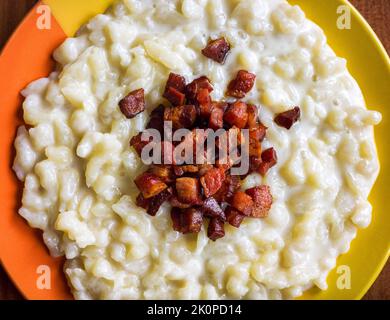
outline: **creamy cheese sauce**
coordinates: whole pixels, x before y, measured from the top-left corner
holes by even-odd
[[[79,31],[76,37],[68,39],[53,53],[59,68],[47,78],[35,81],[24,90],[24,126],[19,129],[15,144],[17,152],[14,169],[19,179],[24,181],[23,205],[19,212],[33,227],[43,230],[43,238],[53,256],[65,255],[67,260],[64,269],[75,299],[221,299],[225,298],[268,299],[293,298],[312,286],[327,289],[326,278],[341,253],[347,252],[358,228],[369,226],[372,210],[367,198],[379,171],[372,127],[380,122],[381,114],[366,109],[361,91],[347,70],[345,60],[337,57],[327,44],[322,30],[307,19],[299,7],[289,5],[285,0],[120,0],[105,13],[95,17]],[[229,82],[240,68],[257,74],[256,86],[244,100],[259,106],[261,121],[269,128],[265,145],[274,146],[278,154],[279,162],[265,178],[253,173],[244,180],[243,190],[263,183],[271,187],[274,203],[267,219],[246,219],[238,230],[227,225],[225,237],[214,242],[207,238],[205,227],[198,235],[182,235],[172,230],[168,205],[163,206],[156,217],[151,217],[134,204],[138,191],[132,180],[146,168],[129,144],[130,138],[144,129],[149,113],[160,103],[166,103],[162,95],[169,72],[183,74],[189,82],[199,75],[206,75],[214,84],[213,100],[221,100]],[[128,121],[119,110],[118,103],[127,93],[138,88],[145,88],[147,111]],[[210,39],[223,36],[230,42],[232,49],[224,66],[206,58],[200,53]],[[273,122],[274,115],[296,105],[301,106],[302,118],[289,132]]]

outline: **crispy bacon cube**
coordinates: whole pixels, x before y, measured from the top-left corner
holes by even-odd
[[[184,77],[177,74],[171,73],[170,73],[165,89],[163,96],[164,97],[175,106],[179,105],[183,105],[185,102],[185,92],[186,82]]]
[[[181,216],[181,232],[185,234],[190,233],[199,233],[201,230],[203,223],[203,214],[199,209],[193,208],[187,208],[189,209],[185,209]]]
[[[249,160],[249,165],[250,173],[253,172],[258,172],[259,170],[260,164],[261,166],[262,161],[261,157],[250,157]]]
[[[227,56],[230,50],[230,45],[226,40],[224,37],[218,39],[210,41],[206,47],[202,50],[202,54],[207,57],[221,64],[225,62]]]
[[[148,171],[156,176],[162,181],[167,184],[168,184],[172,183],[174,178],[174,174],[171,166],[163,165],[152,165],[148,170]]]
[[[136,201],[137,206],[138,206],[146,210],[149,206],[149,199],[145,199],[142,194],[143,193],[141,193],[137,196]]]
[[[164,113],[165,107],[162,105],[160,105],[151,112],[149,121],[146,127],[148,129],[155,129],[159,131],[161,135],[162,133],[163,135],[164,125]]]
[[[229,106],[224,115],[224,121],[225,121],[232,126],[235,126],[240,129],[245,128],[246,125],[248,120],[248,116],[247,107],[246,103],[245,103],[241,101],[236,101],[236,102]]]
[[[227,92],[227,96],[229,96],[237,98],[244,98],[247,93],[252,89],[255,83],[256,77],[256,75],[244,70],[240,70],[237,75],[235,79],[234,79],[229,83]]]
[[[258,124],[260,123],[258,107],[252,104],[248,104],[247,106],[248,118],[247,127],[250,128],[254,127]]]
[[[259,167],[258,172],[263,176],[267,173],[269,169],[276,165],[277,161],[277,155],[275,149],[271,147],[271,148],[268,149],[262,152],[261,158],[262,162],[259,165]]]
[[[202,203],[199,183],[198,179],[194,178],[186,177],[181,177],[176,180],[176,186],[177,196],[179,201],[188,204],[194,204],[192,205],[200,204]]]
[[[246,216],[250,216],[254,205],[254,202],[251,197],[247,194],[241,191],[236,191],[233,196],[231,200],[231,205],[241,213]]]
[[[249,137],[252,139],[262,142],[264,139],[266,135],[266,133],[267,127],[266,127],[262,124],[257,124],[249,129]]]
[[[151,139],[148,140],[150,141],[142,141],[142,132],[131,138],[130,142],[130,146],[132,146],[140,157],[141,157],[143,148],[151,142]]]
[[[263,218],[267,216],[271,207],[273,202],[273,198],[271,193],[270,191],[270,187],[265,185],[263,185],[252,188],[246,190],[246,194],[247,194],[252,198],[254,202],[254,206],[252,212],[251,211],[251,216],[257,218]]]
[[[145,110],[145,104],[144,89],[139,89],[129,93],[126,97],[121,100],[120,99],[119,106],[121,111],[125,116],[125,117],[129,119],[133,118],[137,115]]]
[[[172,188],[167,188],[153,197],[149,199],[149,205],[148,203],[147,213],[152,216],[155,216],[157,213],[162,204],[166,201],[169,200],[172,195]]]
[[[204,200],[203,204],[201,208],[205,216],[213,218],[217,217],[218,218],[224,221],[226,220],[225,214],[224,212],[217,201],[217,200],[212,197],[210,197],[205,200]]]
[[[221,187],[223,182],[225,179],[225,172],[223,169],[219,168],[213,168],[207,172],[200,178],[200,182],[203,188],[204,193],[206,197],[207,198],[211,196],[217,192]]]
[[[200,88],[197,94],[197,100],[200,105],[211,105],[212,100],[211,102],[210,91],[206,88]]]
[[[212,218],[209,223],[207,232],[208,236],[212,241],[216,241],[216,240],[225,236],[224,225],[224,221],[218,218]]]
[[[173,207],[171,210],[171,214],[172,226],[175,231],[180,232],[182,231],[182,227],[181,218],[182,213],[181,209],[177,208],[178,207]]]
[[[274,120],[276,124],[287,129],[290,129],[293,125],[295,123],[299,120],[301,115],[300,108],[297,106],[290,110],[284,112],[277,115]]]
[[[138,176],[134,181],[139,190],[141,191],[144,198],[148,199],[156,195],[161,192],[167,188],[167,185],[163,182],[156,176],[155,175],[148,172],[144,172],[144,173]]]
[[[239,189],[241,184],[241,180],[239,176],[233,175],[227,175],[227,176],[218,192],[213,196],[217,201],[221,203],[224,202],[230,202],[235,192]]]
[[[182,209],[190,208],[193,205],[185,203],[184,203],[180,201],[179,200],[176,195],[173,195],[169,200],[172,207],[174,207]]]
[[[199,168],[198,175],[201,176],[205,175],[207,172],[214,168],[213,165],[209,164],[199,164],[198,167]]]
[[[172,87],[168,87],[170,88],[167,88],[164,94],[164,97],[174,106],[179,106],[184,104],[185,102],[185,94]]]
[[[237,228],[239,228],[245,216],[239,212],[235,209],[230,206],[226,208],[225,213],[227,222],[231,225]]]
[[[197,116],[197,111],[195,105],[184,105],[181,106],[166,108],[164,112],[164,121],[172,121],[172,126],[174,130],[182,128],[192,128],[196,120]]]
[[[195,101],[200,90],[203,89],[207,89],[210,94],[213,90],[213,85],[212,87],[210,80],[205,76],[203,76],[199,78],[192,81],[191,83],[186,86],[186,96],[189,101]]]
[[[250,139],[249,148],[249,156],[252,157],[261,157],[262,153],[262,147],[260,141],[254,139]]]
[[[224,112],[221,108],[217,107],[214,107],[211,112],[209,119],[209,127],[214,130],[217,130],[223,127],[223,124]]]

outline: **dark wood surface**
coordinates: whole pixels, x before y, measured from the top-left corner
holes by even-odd
[[[363,15],[373,28],[383,43],[388,52],[390,52],[390,0],[351,0],[351,2]],[[8,39],[10,35],[24,16],[37,1],[35,0],[0,0],[0,50]],[[381,274],[363,299],[377,299],[390,300],[390,262],[388,262]],[[14,300],[23,298],[0,265],[0,300],[10,299]]]

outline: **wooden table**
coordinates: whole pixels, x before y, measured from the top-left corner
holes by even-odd
[[[390,0],[350,0],[364,16],[373,28],[383,43],[388,52],[390,52],[390,26],[388,22],[390,21]],[[2,48],[9,36],[23,17],[37,1],[35,0],[0,0],[0,48]],[[390,300],[390,263],[389,261],[381,274],[363,299],[381,299]],[[22,299],[22,297],[0,265],[0,299]]]

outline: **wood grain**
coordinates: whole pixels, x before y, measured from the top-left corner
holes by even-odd
[[[381,40],[388,52],[390,52],[390,21],[390,0],[349,0],[363,15],[370,24]],[[35,0],[0,0],[0,49],[3,47],[10,35],[24,16],[37,1]],[[388,262],[381,274],[363,299],[371,300],[375,299],[390,300],[390,262]],[[18,291],[0,265],[0,300],[11,300],[24,299]]]

